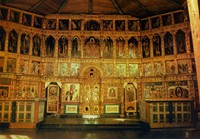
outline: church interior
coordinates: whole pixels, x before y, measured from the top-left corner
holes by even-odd
[[[199,38],[200,16],[198,0],[86,0],[33,0],[29,1],[19,0],[1,0],[0,9],[0,123],[9,123],[10,127],[15,128],[36,128],[37,124],[43,121],[49,116],[58,116],[61,118],[68,118],[72,117],[77,118],[91,117],[100,118],[134,118],[149,124],[151,128],[159,128],[182,127],[192,126],[197,119],[199,108],[199,89],[198,78],[200,78],[200,72],[199,49],[200,39]]]

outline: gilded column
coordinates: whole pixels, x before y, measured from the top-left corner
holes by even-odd
[[[18,40],[17,47],[18,45],[17,50],[17,54],[19,55],[17,59],[16,60],[16,73],[20,73],[19,69],[21,68],[19,68],[20,64],[20,55],[21,41],[21,37],[22,33],[20,30],[18,33]]]
[[[175,24],[174,20],[174,16],[172,12],[171,15],[171,21],[173,26]]]
[[[104,57],[103,56],[104,46],[104,39],[106,39],[102,36],[100,36],[100,58]]]
[[[117,50],[116,43],[117,37],[116,36],[112,38],[113,42],[113,58],[116,59],[116,48]]]
[[[32,50],[33,46],[33,37],[34,33],[31,32],[31,34],[29,34],[30,38],[30,41],[29,54],[31,57],[32,53],[33,48]]]
[[[176,40],[175,33],[176,33],[174,29],[171,33],[173,37],[173,45],[174,51],[173,52],[175,56],[177,53]]]
[[[165,54],[164,41],[164,34],[165,36],[164,32],[163,32],[159,34],[161,39],[161,53],[163,57]]]
[[[71,59],[71,54],[72,46],[72,42],[73,40],[71,36],[69,36],[68,38],[67,36],[68,42],[68,55],[67,53],[69,59],[70,57]]]
[[[150,57],[154,57],[153,50],[153,34],[151,34],[149,35],[149,39],[150,53]]]
[[[17,49],[17,54],[20,54],[21,43],[21,39],[22,31],[15,31],[19,33],[17,34],[18,36]]]
[[[128,20],[125,20],[125,31],[128,31]]]
[[[79,45],[78,50],[79,48],[78,52],[80,49],[81,54],[80,55],[81,58],[84,58],[84,42],[86,38],[85,36],[81,36],[80,38],[79,36],[78,43],[78,47]]]
[[[3,72],[6,72],[7,70],[7,56],[8,50],[9,38],[9,34],[11,30],[7,28],[5,28],[6,35],[5,33],[6,37],[5,38],[5,47],[4,48],[6,49],[4,49],[6,56],[5,54],[4,66],[3,64],[4,69],[3,67]]]
[[[7,20],[8,22],[10,18],[10,9],[8,9]]]
[[[128,37],[126,35],[124,38],[125,42],[124,46],[125,54],[125,58],[128,58]]]
[[[52,57],[57,58],[58,57],[58,53],[59,41],[59,36],[58,35],[54,36],[55,38],[55,43],[54,56]]]
[[[115,47],[114,46],[116,45],[115,40],[115,38],[111,36],[109,36],[113,43],[112,44],[112,58],[114,58],[115,53],[116,55],[115,51]]]
[[[69,27],[68,25],[70,32],[71,30],[71,24],[72,20],[70,18],[69,20]]]
[[[35,16],[33,15],[32,14],[31,23],[31,27],[34,27],[34,20]]]
[[[152,25],[150,17],[148,20],[149,24],[149,30],[153,29],[152,28]]]
[[[54,57],[55,61],[54,67],[54,75],[57,76],[58,76],[59,72],[58,70],[58,66],[55,66],[56,65],[58,65],[58,53],[59,41],[59,37],[57,34],[55,37],[55,46]]]
[[[121,103],[121,112],[120,117],[124,117],[125,115],[124,110],[125,112],[124,108],[125,110],[125,103],[124,99],[126,99],[124,97],[125,93],[124,95],[125,91],[124,93],[123,83],[123,79],[122,78],[118,79],[120,80],[119,86],[118,86],[120,94],[121,101],[120,105]]]
[[[8,48],[9,40],[9,34],[11,30],[7,28],[5,28],[6,35],[5,33],[6,37],[5,35],[5,46],[4,49],[5,47],[4,51],[7,52],[8,52]]]
[[[163,23],[162,16],[159,16],[160,23],[160,27],[163,27]]]
[[[57,18],[56,21],[56,30],[59,30],[59,18]]]
[[[20,12],[19,19],[19,23],[22,24],[22,12]]]
[[[185,30],[185,34],[186,48],[186,53],[190,53],[191,51],[191,49],[190,44],[191,46],[190,41],[190,33],[189,29],[187,30]]]
[[[138,58],[142,58],[142,49],[141,36],[137,36],[138,45],[137,56]]]

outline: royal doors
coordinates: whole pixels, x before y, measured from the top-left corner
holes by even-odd
[[[100,71],[95,68],[89,68],[84,72],[83,85],[82,83],[83,88],[82,101],[82,115],[99,115],[100,101]]]

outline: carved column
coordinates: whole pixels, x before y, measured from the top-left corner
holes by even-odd
[[[56,30],[59,30],[59,19],[57,17],[56,22]]]
[[[128,31],[128,20],[125,20],[125,31]]]
[[[54,68],[54,75],[57,76],[58,76],[59,72],[58,70],[58,66],[55,66],[56,65],[58,65],[58,53],[59,41],[59,37],[57,34],[55,37],[55,47],[54,56],[55,60]]]
[[[46,53],[46,47],[45,42],[46,38],[45,34],[42,34],[41,37],[41,49],[40,47],[41,51],[41,57],[45,57]]]
[[[103,80],[105,79],[101,78],[101,87],[100,91],[101,89],[100,94],[100,115],[103,115],[104,113],[104,100],[105,92],[104,87],[105,89],[105,84]]]
[[[22,24],[22,12],[20,12],[19,19],[19,23]]]
[[[189,92],[189,96],[187,97],[194,99],[195,97],[195,92],[194,87],[195,89],[194,82],[192,81],[188,81],[188,86],[189,90],[188,88]]]
[[[160,23],[160,27],[163,27],[163,23],[162,16],[159,16]]]
[[[173,45],[174,51],[173,52],[175,56],[177,53],[176,40],[176,36],[175,35],[176,33],[174,29],[171,33],[173,37]]]
[[[68,27],[71,32],[71,24],[72,20],[70,19],[69,18],[69,23]]]
[[[10,16],[10,9],[8,9],[7,19],[9,22]]]
[[[150,52],[150,57],[154,57],[153,50],[154,49],[153,46],[153,34],[151,34],[147,37],[149,38]]]
[[[119,86],[118,86],[120,94],[121,102],[121,112],[120,117],[124,117],[125,115],[124,116],[125,112],[124,114],[125,109],[124,111],[125,107],[125,100],[124,102],[125,97],[124,99],[125,93],[124,95],[125,91],[124,93],[123,83],[123,79],[122,78],[118,79],[120,80]]]
[[[84,25],[86,21],[84,20],[86,19],[82,19],[81,28],[81,30],[84,30]]]
[[[72,58],[71,57],[71,53],[72,47],[72,42],[73,40],[71,36],[67,37],[68,39],[68,55],[67,53],[68,57]]]
[[[125,54],[125,58],[126,58],[130,57],[128,55],[128,37],[126,35],[124,38],[125,42],[124,47]]]
[[[138,50],[137,54],[138,58],[142,58],[143,57],[142,54],[142,47],[141,36],[137,36],[138,46]]]
[[[104,39],[106,39],[102,36],[100,36],[100,58],[104,57],[103,56],[104,46]]]
[[[5,38],[5,44],[4,51],[7,52],[8,52],[8,48],[9,40],[9,34],[11,30],[7,28],[5,28],[5,33],[6,31]]]
[[[56,58],[58,57],[58,53],[59,41],[59,36],[57,35],[53,38],[55,38],[55,47],[53,57]]]
[[[34,33],[31,32],[29,35],[30,36],[30,40],[29,53],[30,57],[32,54],[32,52],[33,48],[32,50],[33,46],[33,41]]]
[[[17,54],[20,54],[21,43],[21,39],[22,31],[16,31],[18,36],[17,49]]]
[[[153,29],[152,28],[152,25],[150,17],[148,20],[149,24],[149,30]]]
[[[117,37],[115,36],[111,39],[113,39],[113,58],[116,59],[116,47],[117,49],[116,43]]]
[[[17,50],[17,54],[20,55],[21,43],[21,36],[23,32],[21,31],[16,31],[18,32],[17,36],[18,35]],[[20,73],[19,68],[20,70],[19,66],[20,68],[20,56],[18,56],[18,58],[16,60],[16,73]]]
[[[33,15],[32,14],[31,23],[31,27],[34,27],[34,20],[35,16]]]
[[[5,35],[5,45],[4,49],[5,53],[8,53],[8,49],[9,39],[9,34],[11,30],[7,28],[5,28],[6,35],[5,33],[6,37]],[[7,70],[7,54],[5,57],[3,68],[4,66],[3,71],[4,72],[8,71]]]
[[[176,24],[174,22],[174,16],[172,12],[171,15],[171,19],[172,25]]]
[[[187,30],[185,30],[185,35],[186,49],[186,53],[190,53],[191,52],[191,48],[190,44],[191,46],[190,41],[190,33],[189,29]]]
[[[113,22],[113,30],[116,30],[116,23],[115,25],[116,21],[114,19]],[[113,40],[113,42],[114,42],[114,41]]]
[[[164,34],[165,36],[164,32],[162,32],[158,35],[160,35],[161,41],[161,53],[163,57],[165,54],[164,40]]]
[[[114,58],[116,54],[116,51],[114,47],[116,45],[115,41],[115,37],[109,36],[112,41],[113,41],[112,50],[112,58]]]
[[[86,37],[85,36],[81,36],[80,38],[79,36],[78,43],[78,47],[79,45],[78,49],[80,50],[81,54],[80,53],[80,58],[83,58],[84,56],[84,44]]]

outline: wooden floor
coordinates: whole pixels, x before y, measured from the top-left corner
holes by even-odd
[[[37,127],[39,129],[57,129],[55,128],[64,129],[105,129],[126,129],[145,130],[149,130],[150,128],[148,124],[140,121],[140,120],[134,117],[128,118],[102,118],[98,117],[86,116],[76,118],[70,117],[72,118],[60,118],[60,116],[47,116],[44,121],[38,124]]]
[[[132,129],[122,129],[128,125],[133,126],[134,124],[139,122],[139,120],[135,118],[97,118],[93,119],[81,118],[61,118],[58,116],[47,116],[44,121],[45,122],[40,123],[41,128],[35,129],[0,129],[0,139],[199,139],[200,135],[200,121],[197,122],[195,128],[183,128],[161,129],[152,129],[149,131],[143,131],[143,129],[138,130]],[[85,129],[83,130],[75,130],[72,125],[77,126],[83,126],[79,129]],[[112,128],[106,129],[106,125],[110,125],[118,127],[113,129]],[[86,126],[90,126],[98,130],[92,130]],[[44,129],[41,124],[46,124]],[[101,128],[97,127],[101,124]],[[63,128],[66,126],[68,128]],[[121,129],[120,127],[121,124]]]

